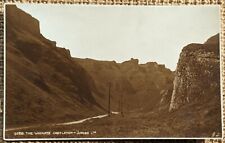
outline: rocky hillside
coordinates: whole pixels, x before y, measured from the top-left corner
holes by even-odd
[[[103,104],[107,101],[108,97],[109,83],[111,83],[111,95],[113,110],[119,110],[121,100],[123,103],[123,108],[127,110],[137,109],[141,109],[141,108],[150,110],[154,107],[160,102],[162,95],[161,95],[163,91],[172,86],[173,77],[173,73],[163,65],[158,64],[155,62],[151,62],[144,64],[139,64],[138,59],[132,59],[128,61],[121,63],[117,63],[114,61],[100,61],[89,59],[82,59],[74,58],[74,61],[80,64],[91,76],[94,82],[102,97],[98,101]],[[104,101],[100,100],[104,99]]]
[[[101,112],[103,108],[95,101],[93,94],[97,93],[92,79],[84,69],[80,65],[73,61],[68,50],[56,46],[56,42],[48,40],[41,35],[39,27],[39,21],[33,18],[33,17],[12,5],[6,7],[6,34],[7,64],[6,70],[7,72],[7,87],[6,92],[7,96],[6,101],[6,125],[15,126],[38,123],[70,121],[73,120]]]

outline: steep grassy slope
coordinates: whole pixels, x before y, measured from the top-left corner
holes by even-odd
[[[6,28],[7,33],[6,42],[7,55],[6,62],[7,65],[6,70],[7,81],[6,114],[6,126],[19,126],[28,124],[39,123],[53,122],[71,120],[92,114],[99,113],[101,106],[97,104],[93,96],[93,92],[97,92],[91,78],[80,65],[75,63],[70,56],[69,51],[63,48],[56,47],[56,43],[45,38],[40,34],[39,25],[39,21],[12,5],[6,7],[6,15],[7,19]]]

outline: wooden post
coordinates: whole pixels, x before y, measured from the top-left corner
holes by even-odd
[[[108,100],[108,115],[110,116],[111,115],[111,111],[110,107],[111,105],[110,104],[111,100],[110,102],[111,98],[110,91],[111,93],[110,89],[111,91],[111,83],[109,81],[109,88],[108,95],[109,93]]]
[[[124,117],[123,108],[123,93],[121,96],[121,113],[122,117]]]

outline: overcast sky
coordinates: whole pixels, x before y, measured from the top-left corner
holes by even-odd
[[[17,4],[18,7],[29,13],[40,21],[41,33],[47,38],[51,40],[56,41],[58,46],[69,49],[73,57],[86,58],[90,58],[100,60],[105,60],[121,62],[128,60],[131,58],[138,58],[140,63],[145,63],[150,61],[154,61],[165,65],[172,70],[175,70],[181,50],[186,45],[190,43],[203,43],[210,37],[218,33],[220,28],[219,11],[219,6],[137,6],[117,6],[71,5],[21,4]]]

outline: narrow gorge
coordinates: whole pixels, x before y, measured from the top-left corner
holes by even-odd
[[[14,128],[22,126],[28,126],[37,125],[41,127],[28,130],[43,130],[52,129],[65,131],[79,129],[90,129],[95,130],[99,134],[92,137],[128,137],[132,136],[143,137],[165,137],[169,136],[178,137],[202,137],[221,136],[221,106],[220,83],[220,65],[219,34],[212,37],[202,44],[193,43],[186,46],[182,49],[177,66],[176,71],[172,71],[163,65],[153,61],[144,64],[140,64],[138,59],[130,58],[132,59],[119,63],[112,61],[101,61],[87,58],[83,59],[75,57],[71,57],[69,50],[61,47],[56,47],[56,42],[45,38],[40,31],[39,21],[13,5],[7,5],[6,10],[6,81],[6,128]],[[108,105],[109,95],[110,93],[111,111],[116,112],[124,111],[124,116],[115,115],[97,120],[86,122],[81,125],[76,125],[61,127],[52,127],[45,128],[45,125],[63,123],[101,115],[108,113]],[[12,137],[14,132],[9,132],[7,137]]]

